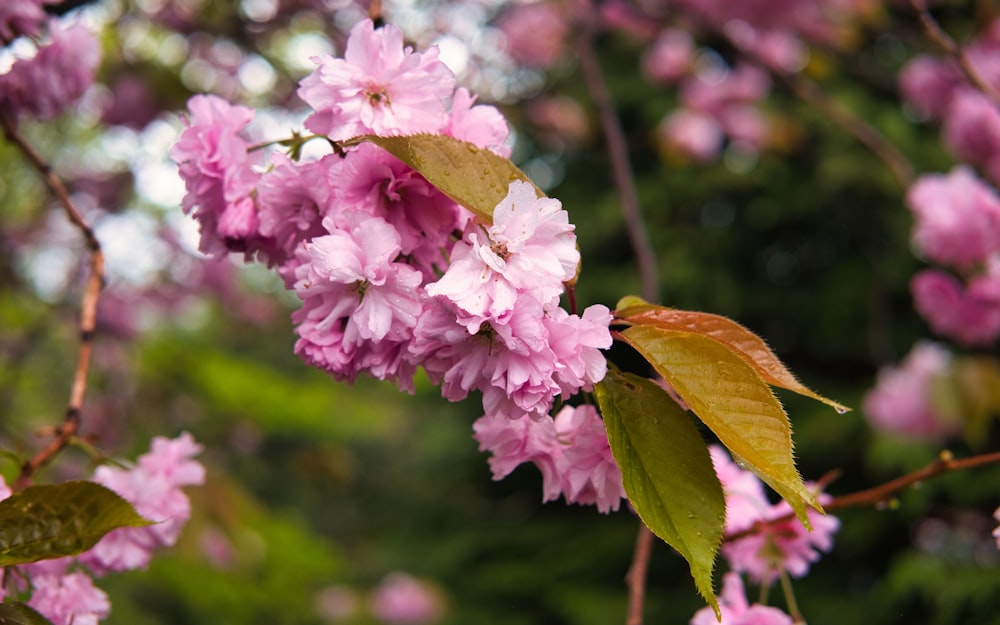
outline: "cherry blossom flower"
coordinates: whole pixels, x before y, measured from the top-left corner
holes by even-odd
[[[996,540],[997,544],[997,548],[1000,549],[1000,526],[993,530],[992,535]],[[993,515],[995,520],[1000,521],[1000,506],[995,511]]]
[[[536,465],[543,476],[543,501],[552,501],[562,495],[568,503],[595,505],[602,514],[619,509],[621,500],[626,498],[620,471],[612,456],[603,422],[593,406],[585,405],[577,407],[564,406],[554,418],[547,415],[539,418],[522,417],[513,419],[500,415],[486,415],[474,423],[475,438],[480,444],[480,450],[492,453],[489,462],[495,480],[503,479],[522,463],[530,462]]]
[[[100,46],[95,36],[89,28],[80,23],[64,24],[56,20],[50,20],[48,30],[51,42],[39,47],[36,55],[29,59],[18,59],[8,73],[0,75],[0,107],[8,110],[16,116],[22,114],[45,120],[54,119],[74,104],[92,83],[100,58]]]
[[[574,228],[558,200],[538,197],[532,184],[521,181],[511,182],[507,196],[494,209],[492,225],[487,227],[474,223],[467,227],[464,240],[452,250],[450,266],[440,280],[425,287],[429,295],[446,297],[469,316],[470,330],[488,318],[504,323],[511,314],[519,293],[527,290],[545,306],[558,299],[563,290],[563,283],[574,278],[580,257],[577,249]]]
[[[441,597],[432,587],[408,574],[399,572],[394,572],[387,575],[372,593],[368,602],[372,613],[378,620],[389,625],[417,625],[436,622],[443,616],[444,608]]]
[[[201,452],[201,446],[195,443],[190,434],[185,433],[175,439],[155,438],[148,453],[140,457],[136,467],[127,470],[102,464],[95,472],[93,480],[113,490],[130,502],[141,516],[156,522],[151,526],[120,528],[109,533],[90,550],[79,556],[78,560],[97,574],[146,567],[154,549],[175,545],[183,527],[190,515],[190,502],[180,487],[204,483],[204,467],[191,458]]]
[[[271,264],[282,265],[294,257],[296,248],[303,242],[327,233],[321,222],[330,209],[332,192],[329,173],[336,170],[342,159],[333,153],[319,160],[297,164],[279,151],[271,155],[273,170],[262,178],[258,190],[258,201],[260,208],[258,215],[260,234],[274,242],[273,250],[265,257]],[[288,274],[294,272],[282,271],[288,285]]]
[[[101,590],[94,586],[91,577],[81,571],[61,575],[34,575],[31,579],[33,594],[27,603],[56,625],[97,625],[99,619],[106,617],[110,612],[111,605],[107,595]]]
[[[42,4],[55,4],[57,0],[8,0],[0,5],[0,39],[10,41],[20,35],[38,36],[40,26],[45,22],[46,15]]]
[[[217,96],[195,95],[187,103],[192,117],[185,121],[186,128],[171,149],[171,157],[178,163],[179,171],[187,190],[181,207],[199,222],[201,235],[199,249],[206,254],[220,256],[229,251],[248,251],[260,242],[253,241],[260,224],[250,196],[260,176],[252,171],[248,154],[249,143],[240,135],[253,119],[254,111],[248,107],[232,105]]]
[[[726,497],[726,533],[735,533],[753,528],[752,532],[738,539],[727,542],[721,548],[733,571],[748,573],[753,580],[759,583],[772,583],[782,569],[796,577],[805,576],[811,563],[819,559],[820,551],[828,551],[833,547],[832,535],[839,527],[839,519],[810,510],[806,513],[813,528],[811,532],[793,515],[791,506],[785,500],[773,505],[767,501],[761,482],[752,474],[739,468],[720,447],[712,447],[711,456]],[[820,503],[829,499],[826,495],[819,495]]]
[[[312,131],[338,141],[366,134],[395,135],[437,131],[446,123],[447,115],[444,102],[451,96],[454,89],[454,75],[438,58],[438,50],[434,46],[421,54],[403,46],[403,32],[391,24],[375,29],[371,20],[362,20],[351,29],[343,60],[327,55],[313,58],[319,68],[300,82],[298,95],[316,111],[304,123]]]
[[[476,97],[472,95],[464,88],[458,88],[453,97],[448,123],[442,130],[443,134],[472,143],[476,146],[490,150],[503,157],[510,157],[511,147],[504,144],[509,134],[509,128],[505,119],[498,109],[489,105],[475,104]]]
[[[913,237],[918,248],[934,262],[966,269],[983,262],[992,254],[1000,250],[1000,199],[992,188],[980,181],[970,168],[959,166],[947,175],[924,175],[907,192],[907,202],[916,219]]]
[[[777,608],[756,604],[750,605],[746,598],[744,587],[741,578],[737,573],[729,572],[724,575],[722,591],[718,599],[721,616],[721,621],[717,620],[713,609],[707,606],[699,610],[690,621],[690,625],[794,625],[791,617]]]
[[[931,391],[934,378],[945,373],[951,359],[950,351],[939,345],[931,342],[921,342],[916,345],[898,367],[884,367],[879,370],[876,387],[865,396],[863,406],[866,417],[876,429],[885,432],[925,440],[940,440],[954,432],[956,424],[947,421],[934,410],[931,399]]]
[[[379,378],[394,378],[408,369],[400,369],[400,362],[422,309],[418,288],[422,280],[421,274],[410,266],[396,261],[400,251],[400,239],[396,230],[380,218],[360,216],[349,229],[337,228],[329,217],[323,221],[329,233],[305,243],[298,249],[299,265],[295,271],[295,289],[304,306],[293,314],[300,337],[295,351],[312,364],[326,369],[341,379],[353,379],[360,370],[375,368],[381,371]]]
[[[926,269],[915,275],[911,282],[911,289],[915,308],[928,322],[935,333],[954,339],[967,345],[986,345],[995,341],[1000,334],[1000,299],[996,298],[990,286],[994,279],[1000,279],[1000,274],[975,283],[979,287],[966,289],[955,277],[936,269]]]
[[[649,49],[645,53],[642,60],[645,75],[655,82],[665,84],[672,84],[687,74],[690,70],[694,55],[694,43],[689,33],[679,29],[670,28],[662,31]]]
[[[420,174],[386,151],[372,144],[361,144],[328,172],[332,187],[331,203],[334,207],[330,213],[333,223],[341,227],[361,213],[380,217],[395,228],[399,238],[400,252],[409,258],[409,263],[430,279],[435,279],[448,265],[443,252],[452,245],[455,230],[461,231],[472,215],[426,181]]]
[[[512,4],[497,22],[497,26],[504,35],[506,52],[516,61],[528,66],[543,68],[550,66],[559,59],[565,48],[565,40],[568,33],[567,21],[553,2],[537,2],[530,4]]]

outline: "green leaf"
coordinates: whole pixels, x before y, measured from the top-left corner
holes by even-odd
[[[53,625],[50,621],[25,603],[17,601],[5,601],[0,604],[0,625]]]
[[[723,536],[725,520],[725,498],[706,446],[690,416],[660,387],[648,380],[632,375],[610,371],[596,389],[596,394],[605,423],[612,452],[622,472],[624,488],[635,510],[651,531],[677,550],[688,562],[698,590],[718,613],[718,606],[712,588],[712,569]]]
[[[409,136],[383,137],[368,135],[349,140],[344,145],[350,145],[367,141],[382,147],[422,175],[433,186],[475,214],[487,224],[492,224],[493,209],[506,197],[510,183],[519,180],[534,184],[529,177],[509,160],[490,151],[448,136],[428,134],[418,134]],[[535,186],[537,195],[541,198],[545,194]]]
[[[841,415],[850,409],[813,391],[798,381],[761,338],[737,322],[722,316],[707,313],[678,310],[650,304],[634,296],[628,296],[619,302],[616,314],[619,319],[634,325],[650,325],[671,330],[701,334],[719,342],[728,347],[752,366],[766,383],[815,399],[832,407]]]
[[[111,490],[97,483],[86,481],[77,481],[60,484],[32,486],[16,493],[0,503],[0,567],[80,554],[90,548],[107,533],[115,528],[145,526],[153,523],[138,515],[130,503]]]
[[[730,347],[706,336],[648,325],[638,325],[626,329],[620,335],[644,356],[690,408],[715,434],[730,451],[737,462],[757,475],[788,502],[806,527],[810,527],[806,512],[806,505],[822,511],[814,496],[805,486],[794,464],[790,424],[781,405],[755,369]]]

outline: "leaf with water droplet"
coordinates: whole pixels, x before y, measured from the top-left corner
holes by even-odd
[[[663,389],[650,381],[631,374],[609,371],[595,391],[605,423],[612,452],[622,472],[623,485],[636,512],[651,531],[677,550],[687,560],[698,591],[719,613],[712,586],[712,572],[724,529],[725,503],[722,489],[705,444],[692,419]]]

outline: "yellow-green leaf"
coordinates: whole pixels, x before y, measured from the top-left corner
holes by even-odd
[[[706,446],[691,418],[664,390],[649,380],[632,375],[610,371],[595,390],[614,457],[622,471],[623,485],[636,512],[651,531],[677,550],[688,562],[698,590],[718,612],[718,607],[712,588],[712,569],[724,533],[725,499]]]
[[[490,151],[448,136],[428,134],[418,134],[405,136],[383,137],[368,135],[346,141],[346,145],[367,141],[375,144],[389,152],[418,172],[433,186],[475,214],[487,224],[492,223],[493,210],[506,196],[511,182],[519,180],[534,184],[529,177],[509,160]],[[541,197],[545,194],[535,186],[536,193]]]
[[[677,310],[647,303],[637,297],[631,296],[621,300],[616,314],[618,318],[634,325],[650,325],[666,329],[700,334],[722,343],[740,356],[753,367],[766,383],[818,400],[832,407],[839,413],[847,412],[849,408],[818,394],[799,382],[761,338],[740,324],[725,317],[708,313]]]
[[[756,474],[786,500],[807,527],[806,506],[822,509],[813,495],[805,486],[794,464],[790,424],[782,406],[755,369],[730,347],[704,335],[668,329],[651,325],[636,325],[622,331],[623,338],[646,358],[698,417],[711,429],[739,463]]]
[[[54,485],[42,485],[29,487],[0,502],[0,566],[21,564],[79,554],[89,549],[108,532],[118,528],[150,525],[152,523],[138,515],[132,505],[113,491],[97,483],[86,481],[75,481]]]

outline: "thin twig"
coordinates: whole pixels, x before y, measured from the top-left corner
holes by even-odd
[[[654,539],[654,535],[641,521],[631,565],[626,576],[626,580],[629,593],[628,609],[626,625],[642,625],[646,578]]]
[[[983,454],[962,459],[954,459],[950,451],[944,449],[935,460],[922,468],[879,485],[865,490],[836,497],[823,506],[827,512],[840,509],[869,505],[874,506],[880,505],[890,500],[899,492],[906,488],[943,474],[987,465],[1000,463],[1000,451]],[[764,527],[786,521],[794,517],[794,513],[791,512],[780,517],[766,521],[759,521],[748,529],[726,535],[723,539],[724,542],[730,542],[758,532]]]
[[[627,144],[615,110],[613,99],[604,79],[593,45],[594,31],[590,16],[586,16],[582,21],[576,45],[582,72],[588,91],[599,113],[603,133],[607,142],[614,180],[619,196],[621,212],[624,218],[632,247],[636,257],[640,276],[642,296],[650,302],[658,301],[659,283],[656,257],[641,212],[628,153]]]
[[[61,204],[67,217],[81,233],[90,256],[90,270],[82,300],[79,325],[80,335],[80,346],[66,413],[63,422],[54,429],[55,438],[45,447],[24,463],[14,486],[15,490],[28,486],[34,474],[47,463],[75,437],[80,427],[81,411],[86,390],[96,328],[97,307],[104,280],[104,256],[100,245],[94,233],[74,204],[63,182],[53,171],[48,163],[19,132],[15,121],[7,112],[0,111],[0,122],[7,138],[16,145],[43,177],[47,186]]]
[[[954,58],[970,83],[992,102],[994,106],[1000,109],[1000,96],[979,74],[960,45],[948,35],[930,13],[925,0],[910,0],[910,4],[916,12],[930,40],[946,53]]]

